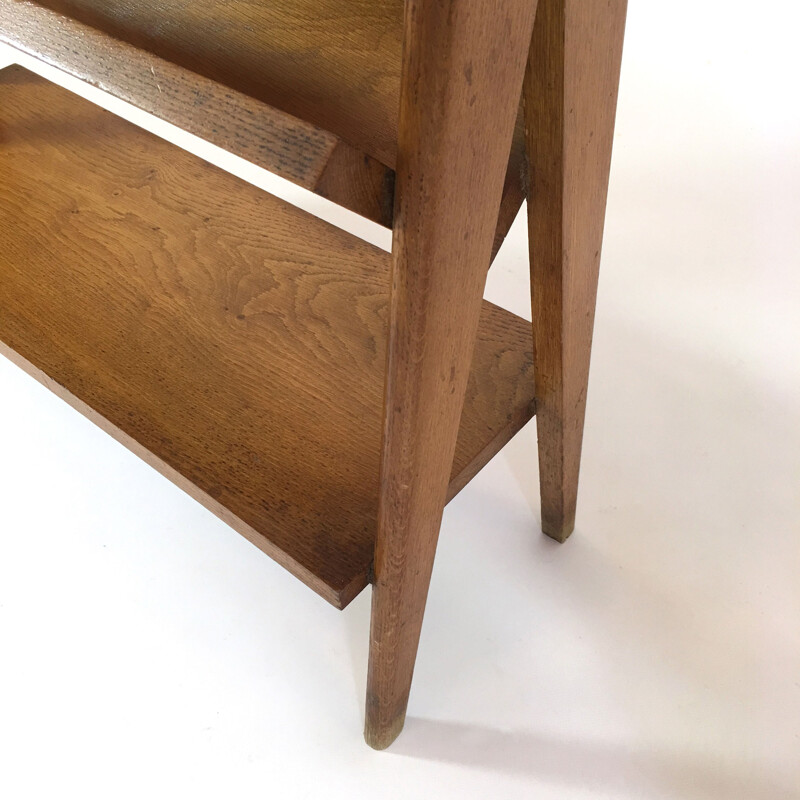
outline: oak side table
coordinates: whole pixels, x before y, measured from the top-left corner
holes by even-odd
[[[368,583],[373,586],[365,736],[372,747],[386,748],[402,730],[443,507],[531,417],[537,415],[543,532],[562,542],[573,530],[594,310],[627,0],[245,0],[231,4],[201,0],[0,0],[1,40],[393,230],[393,251],[389,255],[155,137],[17,66],[0,71],[0,351],[171,479],[332,604],[343,609]],[[524,199],[528,199],[533,325],[482,299],[487,270]]]

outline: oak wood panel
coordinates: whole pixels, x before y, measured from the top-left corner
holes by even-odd
[[[125,42],[100,33],[84,24],[30,2],[0,0],[0,40],[200,137],[385,226],[392,225],[394,171],[345,142],[331,132],[279,110],[252,97]]]
[[[0,35],[1,39],[273,171],[287,170],[286,177],[384,225],[391,226],[393,171],[396,160],[403,0],[239,0],[222,4],[209,0],[41,0],[0,0]],[[294,175],[297,164],[278,146],[280,135],[271,137],[275,114],[254,100],[297,118],[330,133],[338,142],[320,185]],[[524,140],[521,118],[511,151],[504,199],[497,222],[494,256],[524,200]],[[298,147],[297,161],[309,158],[307,145],[288,126],[287,147]],[[266,143],[262,143],[258,128],[266,126]],[[313,157],[314,175],[321,162]],[[120,46],[126,41],[140,52]]]
[[[536,374],[537,419],[543,532],[562,542],[574,528],[593,327],[625,21],[626,0],[539,0],[524,90],[531,188],[528,204]]]
[[[261,191],[17,66],[0,71],[0,337],[3,352],[123,442],[336,606],[344,607],[366,584],[375,542],[387,326],[390,258],[385,253]],[[485,302],[448,493],[450,497],[533,414],[530,325]]]
[[[377,540],[376,545],[366,712],[365,739],[374,748],[388,747],[403,727],[437,542],[453,461],[480,315],[482,297],[504,183],[536,5],[535,0],[469,0],[408,0],[406,5],[395,228],[393,246],[391,308]]]

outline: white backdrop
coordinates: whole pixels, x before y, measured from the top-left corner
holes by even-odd
[[[800,112],[796,39],[800,16],[793,2],[631,1],[601,278],[577,531],[562,547],[539,534],[534,425],[529,425],[446,510],[406,730],[390,751],[375,754],[361,740],[370,592],[340,614],[240,537],[9,362],[0,359],[0,792],[4,798],[348,798],[706,798],[775,800],[800,797]],[[386,232],[45,67],[19,61],[229,169],[387,247]],[[490,272],[487,297],[529,318],[524,214]],[[476,574],[494,576],[475,593]]]

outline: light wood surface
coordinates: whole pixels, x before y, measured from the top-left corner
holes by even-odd
[[[535,1],[515,0],[499,4],[490,0],[448,1],[409,0],[406,5],[390,323],[378,531],[376,546],[365,730],[366,741],[375,748],[387,747],[402,729],[467,383],[483,293],[534,18]]]
[[[367,583],[376,535],[390,260],[385,253],[225,173],[17,66],[0,71],[0,338],[2,352],[93,419],[336,606],[344,607]],[[527,322],[484,302],[452,473],[444,488],[451,497],[532,415],[531,333]]]
[[[543,532],[560,541],[566,539],[574,528],[592,336],[627,0],[539,0],[524,90],[530,179],[529,224],[540,478]]]

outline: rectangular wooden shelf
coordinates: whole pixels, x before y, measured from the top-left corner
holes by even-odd
[[[367,583],[373,552],[377,509],[390,258],[387,254],[234,177],[16,66],[0,71],[0,351],[124,443],[333,604],[343,608]],[[485,302],[450,484],[451,498],[534,414],[531,324]]]
[[[0,0],[0,40],[71,74],[385,226],[392,226],[403,24],[403,0],[249,0],[223,4],[210,0],[38,0]],[[524,199],[526,189],[523,123],[521,112],[511,150],[493,252],[498,250]]]

